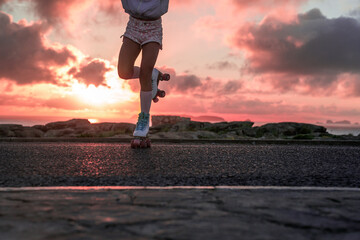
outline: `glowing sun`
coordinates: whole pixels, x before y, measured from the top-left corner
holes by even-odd
[[[107,81],[107,86],[99,85],[101,86],[95,86],[92,84],[88,85],[88,86],[82,83],[76,82],[72,85],[72,93],[76,95],[79,100],[85,103],[95,107],[108,105],[130,101],[134,100],[138,96],[130,90],[129,86],[122,81],[116,77],[114,78],[109,78]]]

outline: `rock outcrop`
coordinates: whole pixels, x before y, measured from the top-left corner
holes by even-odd
[[[314,139],[333,138],[347,140],[360,140],[360,135],[356,137],[351,135],[341,136],[337,136],[329,134],[324,127],[310,124],[289,122],[277,123],[271,123],[254,127],[254,123],[249,121],[238,122],[221,122],[215,123],[192,121],[188,118],[184,118],[176,116],[152,116],[153,125],[150,129],[150,134],[152,138],[172,139],[226,139],[230,140],[243,139]],[[13,137],[20,138],[39,138],[43,137],[48,138],[75,137],[123,137],[131,138],[136,124],[124,123],[100,123],[92,124],[86,119],[71,119],[73,120],[49,123],[45,125],[36,125],[32,127],[25,127],[21,125],[13,124],[0,124],[0,137],[5,138],[9,138]]]
[[[128,123],[104,123],[92,124],[86,119],[73,119],[68,121],[55,122],[49,123],[45,125],[36,125],[32,127],[25,127],[21,125],[9,124],[0,124],[0,137],[21,137],[36,138],[45,137],[49,138],[70,137],[112,137],[118,135],[129,135],[134,131],[135,125]]]
[[[254,123],[249,121],[239,122],[224,122],[214,123],[190,121],[180,121],[174,124],[164,124],[155,126],[150,129],[153,138],[163,138],[208,139],[226,139],[230,140],[254,138],[263,139],[310,139],[326,137],[331,137],[331,135],[327,133],[325,127],[310,124],[289,122],[265,124],[265,125],[258,127],[253,127]]]
[[[135,124],[125,123],[95,123],[97,124],[92,124],[90,129],[86,131],[81,134],[81,137],[110,137],[118,135],[128,135],[130,136],[133,132],[135,128]]]
[[[309,124],[301,123],[288,122],[284,122],[282,123],[270,123],[256,128],[256,133],[255,137],[262,137],[279,138],[283,138],[295,136],[308,135],[308,136],[312,135],[315,137],[317,137],[321,135],[326,133],[326,128],[321,126]]]
[[[13,124],[0,124],[0,137],[42,137],[44,136],[44,132],[36,128],[29,127],[25,127],[21,125]]]
[[[171,124],[171,125],[175,124],[179,122],[190,122],[190,120],[192,119],[183,117],[177,116],[152,116],[151,122],[152,120],[152,126],[155,127],[166,124]]]

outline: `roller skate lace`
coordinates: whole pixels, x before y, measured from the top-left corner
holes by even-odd
[[[136,127],[136,131],[143,131],[147,128],[149,121],[149,114],[143,113],[143,112],[139,114],[138,121]]]

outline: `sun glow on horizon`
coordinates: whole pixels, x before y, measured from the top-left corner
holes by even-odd
[[[72,87],[71,92],[81,101],[87,104],[97,107],[107,105],[111,105],[119,103],[122,103],[134,100],[138,96],[130,90],[129,86],[125,84],[116,76],[115,77],[109,74],[107,77],[107,86],[99,85],[101,86],[96,86],[92,84],[88,85],[84,84],[85,83],[80,83],[76,80]]]
[[[100,121],[97,119],[88,119],[89,122],[93,124],[93,123],[97,123]]]

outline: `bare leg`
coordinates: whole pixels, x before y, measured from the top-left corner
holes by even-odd
[[[159,44],[155,42],[151,42],[144,45],[142,51],[142,58],[140,70],[140,79],[141,91],[152,91],[152,87],[151,82],[152,72],[156,62],[160,48]]]
[[[141,48],[139,44],[133,41],[126,37],[124,37],[122,46],[119,54],[118,67],[118,74],[120,78],[124,79],[128,79],[139,78],[140,74],[140,68],[135,66],[134,65],[136,60],[139,55]]]

